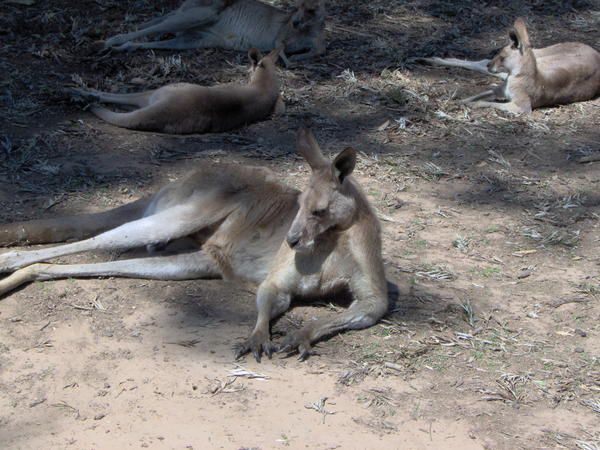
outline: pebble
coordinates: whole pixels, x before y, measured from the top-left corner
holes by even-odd
[[[579,329],[575,329],[575,333],[581,337],[587,337],[587,332],[584,331],[584,330],[577,328]]]

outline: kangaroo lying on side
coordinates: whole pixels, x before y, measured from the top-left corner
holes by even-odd
[[[461,67],[496,76],[505,80],[503,84],[462,101],[476,107],[492,107],[513,113],[529,113],[536,108],[591,100],[600,94],[600,53],[588,45],[574,42],[562,43],[539,49],[532,49],[524,20],[518,17],[509,33],[511,43],[504,47],[492,60],[470,61],[463,61],[455,59],[423,58],[423,61],[433,64],[454,67]],[[494,97],[505,98],[507,103],[480,100]]]
[[[255,49],[251,49],[248,54],[251,62],[250,79],[247,85],[223,85],[208,87],[187,83],[170,84],[154,90],[128,94],[117,94],[81,89],[67,89],[71,93],[94,100],[125,105],[133,105],[140,108],[130,112],[114,112],[104,108],[95,106],[90,108],[91,112],[105,121],[118,126],[131,129],[179,134],[227,131],[248,124],[266,119],[274,113],[281,114],[285,108],[280,92],[275,63],[280,52],[277,48],[264,57]]]
[[[258,319],[252,334],[237,350],[237,357],[251,351],[259,362],[263,352],[270,357],[275,350],[290,352],[298,350],[302,359],[309,355],[312,342],[345,329],[359,329],[371,326],[383,316],[388,308],[387,287],[381,252],[380,226],[375,214],[355,180],[350,176],[355,166],[356,150],[347,147],[331,162],[323,156],[312,132],[300,129],[297,139],[297,148],[313,171],[306,188],[300,192],[281,183],[275,174],[264,168],[238,166],[202,168],[182,179],[168,185],[152,196],[104,213],[17,223],[0,226],[0,245],[55,242],[76,238],[87,238],[72,243],[32,250],[12,250],[0,255],[0,272],[17,271],[0,281],[0,296],[30,281],[74,277],[115,276],[171,280],[221,277],[225,279],[258,285],[257,296]],[[353,293],[354,301],[345,312],[313,321],[295,333],[288,335],[279,348],[270,341],[269,322],[289,309],[291,297],[324,295],[346,287]],[[88,264],[36,264],[56,257],[93,250],[108,250],[160,245],[182,237],[193,238],[201,248],[188,253]]]
[[[285,54],[296,60],[308,58],[321,54],[325,51],[324,36],[324,26],[325,12],[322,0],[297,0],[295,9],[291,13],[286,13],[272,6],[256,0],[186,0],[179,9],[145,24],[141,30],[115,36],[106,40],[105,46],[121,50],[148,49],[182,49],[216,47],[245,51],[250,47],[255,47],[264,51],[279,47],[283,48],[283,59],[287,62]],[[137,43],[131,41],[140,37],[176,32],[176,37],[168,40]]]
[[[81,89],[69,89],[70,92],[97,101],[136,106],[140,108],[133,111],[122,113],[95,106],[90,108],[91,112],[109,123],[131,129],[179,134],[227,131],[245,125],[266,119],[273,114],[281,114],[285,108],[280,92],[275,63],[281,50],[277,49],[263,57],[259,50],[252,48],[248,54],[251,64],[249,81],[247,85],[223,85],[208,87],[187,83],[170,84],[154,90],[128,94],[117,94]]]

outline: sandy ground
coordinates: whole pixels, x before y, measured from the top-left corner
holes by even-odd
[[[600,275],[600,162],[581,162],[600,153],[600,100],[536,111],[528,118],[465,108],[455,100],[483,90],[492,80],[460,71],[425,67],[410,62],[416,56],[485,57],[506,42],[506,28],[517,14],[528,17],[532,41],[538,46],[574,39],[600,48],[600,5],[596,2],[504,2],[500,7],[483,2],[384,1],[328,3],[328,55],[296,69],[280,71],[288,110],[284,116],[231,133],[182,137],[125,131],[100,122],[61,93],[62,86],[76,84],[123,92],[180,81],[210,84],[245,79],[245,55],[226,51],[142,52],[98,58],[95,41],[173,8],[178,2],[113,1],[52,2],[38,0],[31,6],[9,3],[0,20],[2,32],[0,96],[0,219],[7,221],[104,209],[130,201],[185,173],[191,166],[227,162],[269,166],[292,185],[303,187],[309,171],[293,152],[296,127],[309,124],[327,152],[334,153],[351,144],[361,151],[356,175],[382,218],[387,277],[400,288],[387,317],[372,329],[341,334],[317,345],[318,354],[303,362],[280,357],[258,363],[249,358],[234,362],[232,347],[247,335],[255,318],[254,298],[246,290],[220,281],[163,282],[126,279],[65,280],[31,284],[0,300],[0,448],[183,448],[270,449],[274,448],[531,449],[562,448],[592,450],[600,447]],[[325,302],[297,306],[274,325],[275,340],[313,317],[334,313],[344,306]],[[93,261],[122,256],[99,254],[64,258],[59,261]]]

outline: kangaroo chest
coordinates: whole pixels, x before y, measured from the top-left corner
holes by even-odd
[[[343,288],[350,282],[351,274],[345,259],[333,254],[322,260],[318,258],[303,257],[303,255],[295,254],[295,277],[294,290],[296,294],[309,296],[312,295],[320,295]]]

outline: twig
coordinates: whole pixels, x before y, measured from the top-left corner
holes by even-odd
[[[322,414],[323,416],[322,423],[324,423],[327,415],[332,415],[336,413],[335,411],[329,411],[325,409],[325,404],[328,398],[326,397],[321,397],[318,402],[313,402],[315,403],[305,405],[306,410],[307,409],[312,409]]]
[[[213,396],[223,393],[234,393],[239,392],[245,389],[245,387],[243,384],[232,388],[233,383],[237,380],[237,377],[230,377],[224,381],[217,379],[211,380],[211,384],[208,388],[208,392]]]
[[[260,373],[250,371],[238,364],[236,364],[236,368],[229,371],[228,376],[231,377],[245,377],[251,379],[258,379],[267,380],[271,377]]]
[[[193,347],[197,344],[201,342],[201,340],[199,339],[193,339],[191,340],[185,340],[173,342],[167,342],[167,344],[178,345],[188,348],[192,348]]]
[[[600,161],[600,154],[594,154],[592,155],[584,156],[578,159],[577,162],[580,163],[584,163],[595,162]]]
[[[547,303],[549,307],[550,306],[554,308],[557,308],[566,304],[573,303],[585,303],[591,300],[589,298],[581,297],[575,297],[573,298],[567,298],[557,299],[553,301]]]

